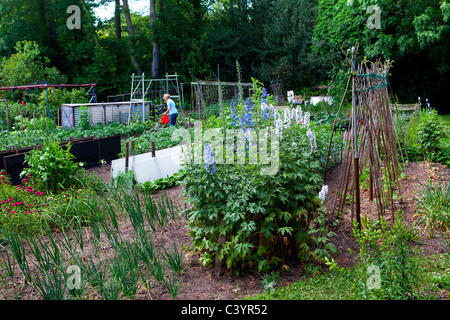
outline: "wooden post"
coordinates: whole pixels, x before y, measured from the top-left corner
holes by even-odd
[[[126,149],[125,164],[125,173],[129,172],[128,171],[129,163],[129,142],[126,142]]]
[[[22,133],[24,131],[23,122],[23,116],[21,110],[20,112],[21,123],[21,127]]]
[[[352,72],[353,76],[352,97],[353,116],[354,138],[354,177],[355,199],[355,207],[356,219],[358,224],[358,228],[361,228],[360,209],[360,199],[359,176],[359,165],[358,142],[358,129],[356,99],[356,92],[355,88],[356,84],[355,77],[356,77],[355,58],[355,48],[353,48],[352,59]]]
[[[130,155],[133,156],[135,155],[135,140],[132,140],[131,143],[131,150]]]
[[[369,195],[370,201],[373,201],[373,176],[371,158],[369,161]]]
[[[155,147],[155,141],[151,141],[151,149],[152,157],[155,157],[156,148]]]
[[[359,228],[361,228],[360,209],[360,195],[359,176],[359,158],[355,158],[354,161],[354,169],[355,175],[354,173],[355,193],[355,208],[356,218],[358,225]]]
[[[10,126],[9,117],[9,107],[7,101],[6,103],[6,114],[7,130],[9,131]]]

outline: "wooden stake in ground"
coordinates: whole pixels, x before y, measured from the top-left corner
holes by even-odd
[[[360,198],[359,175],[359,165],[358,142],[358,130],[357,109],[355,87],[356,82],[355,79],[356,74],[355,61],[355,48],[353,48],[352,65],[353,84],[352,89],[352,105],[354,136],[353,149],[354,147],[354,179],[355,201],[355,211],[357,223],[359,228],[361,227],[360,208]]]
[[[126,148],[125,163],[125,173],[129,172],[128,171],[129,163],[129,142],[126,142]]]

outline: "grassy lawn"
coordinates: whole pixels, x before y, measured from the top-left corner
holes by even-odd
[[[358,272],[355,267],[350,269],[346,269],[347,272],[342,272],[329,271],[315,277],[308,277],[285,287],[280,287],[270,292],[248,297],[245,299],[258,300],[351,300],[355,299],[353,292],[353,279],[358,279]],[[429,290],[429,296],[424,296],[424,299],[436,299],[438,295],[446,299],[450,298],[450,254],[438,254],[424,257],[420,261],[421,269],[419,276],[422,290],[424,287],[427,293]]]
[[[445,114],[447,115],[441,115],[441,117],[443,124],[447,126],[448,130],[447,133],[448,131],[449,137],[450,135],[450,114]]]
[[[447,115],[441,115],[441,117],[445,125],[450,126],[450,114],[445,114]]]
[[[274,300],[348,300],[352,299],[352,282],[350,277],[346,274],[330,271],[314,277],[309,277],[287,286],[278,288],[270,292],[249,297],[249,299]]]

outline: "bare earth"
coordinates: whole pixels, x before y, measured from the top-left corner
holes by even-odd
[[[182,290],[175,299],[190,300],[229,300],[238,299],[248,295],[262,293],[263,289],[261,276],[254,272],[243,272],[238,277],[223,267],[219,279],[212,276],[213,267],[203,267],[198,261],[198,255],[186,250],[183,254],[183,266],[185,270],[182,275]],[[424,181],[430,177],[439,176],[448,181],[450,174],[450,170],[440,165],[434,165],[435,169],[431,169],[426,163],[410,163],[403,169],[408,178],[402,179],[403,196],[404,202],[397,205],[396,210],[401,207],[405,221],[412,222],[415,209],[415,197],[420,189],[417,180]],[[337,226],[332,229],[337,235],[331,239],[339,250],[339,254],[333,257],[340,266],[350,266],[355,262],[348,249],[351,248],[355,249],[354,242],[351,237],[351,221],[348,212]],[[191,243],[185,217],[182,217],[179,221],[172,223],[166,231],[157,233],[154,242],[156,247],[160,245],[175,243],[179,246],[183,244],[188,247]],[[302,266],[298,264],[292,264],[289,271],[283,271],[276,286],[285,286],[304,278],[306,274]],[[141,289],[135,299],[148,300],[169,300],[170,296],[164,285],[159,285],[150,292]],[[329,210],[333,209],[334,194],[339,182],[339,165],[329,171],[326,178],[326,183],[329,187],[329,198],[327,204]],[[362,215],[366,215],[372,219],[377,217],[375,204],[368,200],[368,190],[361,190],[361,205]],[[443,249],[435,239],[428,239],[424,234],[421,241],[427,243],[426,245],[420,244],[424,254],[444,253]],[[184,203],[181,196],[182,190],[181,185],[159,192],[166,192],[180,208],[184,208]],[[110,163],[102,167],[96,167],[88,170],[103,178],[108,183],[110,179]],[[24,299],[38,299],[38,294],[28,285],[23,292]],[[134,232],[129,224],[121,223],[124,238],[132,236]],[[18,276],[13,283],[17,286],[21,286],[23,282],[23,276]],[[113,249],[107,246],[103,248],[105,257],[113,253]],[[0,300],[5,299],[4,292],[0,288]],[[94,295],[85,298],[90,299],[100,299]],[[446,297],[446,292],[441,294]]]
[[[185,252],[184,263],[187,267],[183,279],[184,290],[178,295],[177,299],[207,300],[214,299],[237,299],[246,295],[264,292],[260,277],[257,273],[244,273],[237,276],[230,273],[227,269],[222,267],[221,276],[217,279],[212,276],[213,267],[204,267],[197,261],[198,255]],[[415,200],[419,190],[418,180],[425,183],[430,177],[435,178],[439,177],[445,181],[449,181],[450,169],[438,164],[428,165],[424,163],[410,163],[404,166],[404,173],[408,176],[401,181],[403,203],[396,204],[395,211],[401,208],[405,222],[412,223],[416,208]],[[356,249],[355,244],[351,237],[351,224],[350,213],[343,215],[343,220],[333,230],[336,234],[332,241],[340,251],[339,255],[333,257],[340,266],[350,266],[355,262],[348,249]],[[329,198],[327,202],[327,208],[331,212],[334,204],[335,192],[339,183],[339,174],[340,166],[336,166],[327,172],[326,183],[329,188]],[[293,283],[307,275],[301,265],[291,265],[290,271],[281,273],[278,286],[283,286]],[[361,190],[361,216],[367,215],[371,219],[377,219],[376,204],[369,200],[369,190]],[[190,243],[189,231],[186,227],[183,220],[166,236],[172,240],[186,245]],[[434,239],[430,239],[423,233],[420,241],[428,245],[419,244],[418,246],[425,255],[445,252],[441,245]],[[180,186],[165,190],[173,200],[178,202],[180,206],[184,208],[183,200],[181,198],[182,187]],[[92,170],[106,181],[109,181],[109,169],[107,165],[103,168],[93,168]],[[150,298],[168,299],[167,293],[161,292],[160,296]],[[385,219],[391,220],[390,213]],[[391,212],[386,209],[386,213]],[[146,299],[150,297],[142,297]]]

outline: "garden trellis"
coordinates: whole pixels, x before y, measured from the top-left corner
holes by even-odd
[[[397,146],[398,136],[394,125],[392,107],[389,100],[387,75],[390,68],[390,63],[362,61],[356,69],[354,59],[352,63],[353,91],[353,105],[351,130],[347,132],[346,144],[342,164],[342,168],[333,211],[342,213],[348,194],[352,195],[351,216],[353,222],[354,216],[361,226],[359,190],[359,177],[365,170],[369,170],[369,198],[376,201],[378,217],[384,216],[387,205],[391,204],[392,219],[395,220],[394,200],[401,197],[401,190],[399,174],[398,151]]]
[[[146,78],[145,74],[139,75],[132,74],[131,88],[129,104],[128,123],[133,120],[132,117],[132,106],[139,103],[141,107],[141,116],[143,121],[145,121],[145,105],[151,102],[152,105],[158,104],[161,106],[165,105],[163,98],[164,93],[169,93],[171,97],[178,105],[182,112],[184,108],[183,89],[179,82],[178,74],[170,75],[166,73],[165,77],[161,79]]]
[[[44,84],[38,81],[37,80],[36,84],[18,86],[4,87],[0,87],[0,90],[9,91],[13,91],[13,95],[16,90],[28,90],[29,93],[31,89],[46,89],[47,109],[47,117],[50,117],[49,104],[48,92],[48,88],[56,88],[79,87],[89,87],[88,95],[92,91],[92,97],[90,101],[95,103],[96,101],[95,89],[96,83],[82,84],[48,84],[46,80]]]
[[[232,82],[212,81],[199,81],[195,82],[191,82],[191,105],[193,110],[197,112],[198,116],[203,119],[208,108],[213,108],[214,105],[219,106],[220,104],[220,99],[225,100],[230,100],[234,99],[236,101],[242,98],[242,100],[251,95],[253,84],[251,83]],[[221,94],[219,94],[219,85],[220,87]]]
[[[283,103],[285,99],[284,94],[285,90],[284,92],[283,81],[278,79],[276,80],[271,80],[270,87],[270,93],[275,97],[277,104],[282,103]]]

